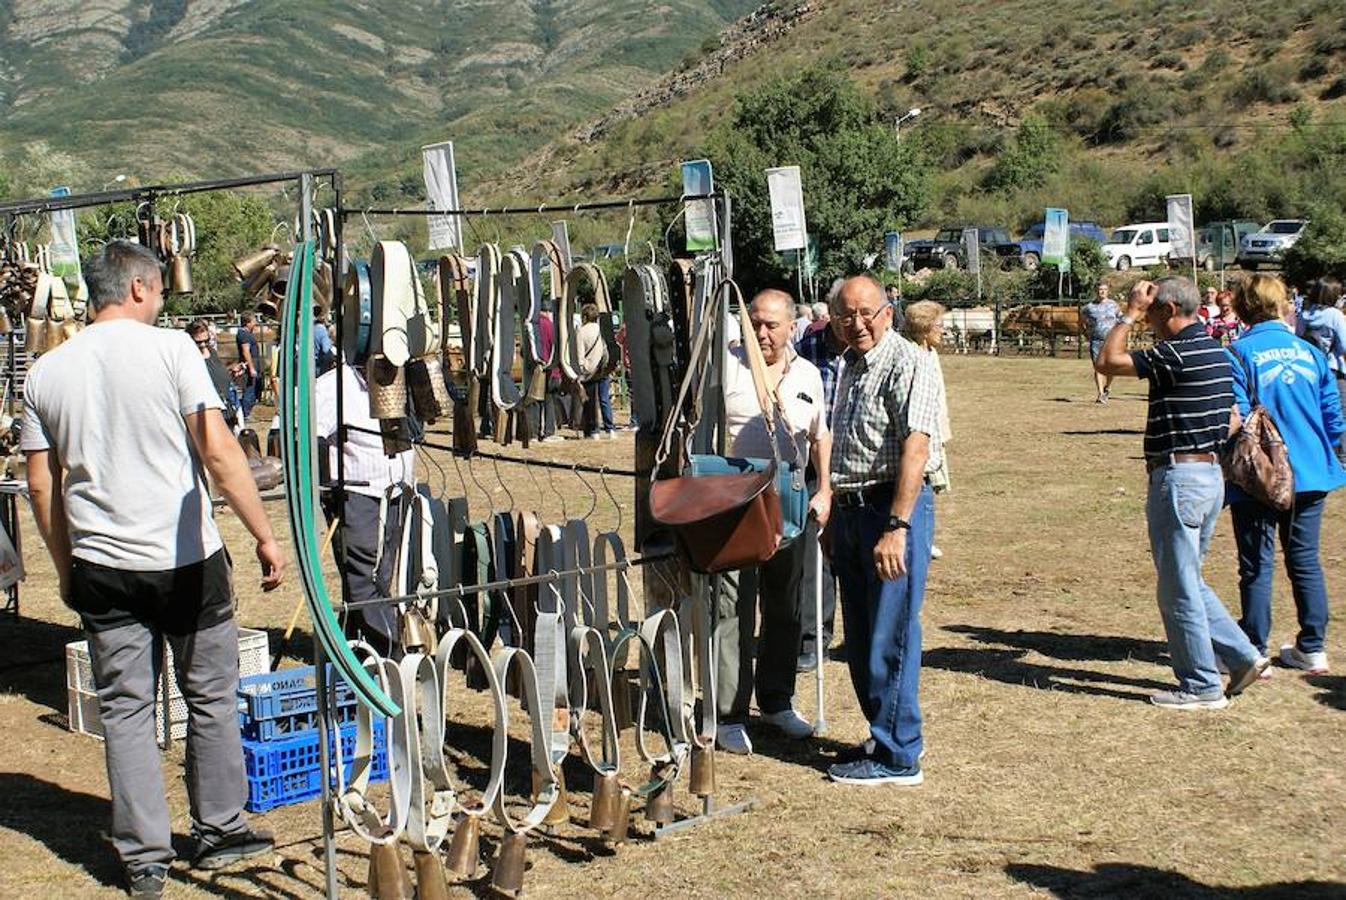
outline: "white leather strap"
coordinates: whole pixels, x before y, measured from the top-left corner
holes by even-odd
[[[499,301],[499,283],[502,263],[500,251],[496,245],[487,243],[479,248],[476,266],[476,298],[471,338],[470,369],[479,378],[486,378],[490,375],[494,336],[494,327]]]
[[[559,788],[550,752],[550,722],[544,717],[545,711],[540,699],[537,675],[532,659],[521,648],[503,647],[493,652],[496,685],[505,684],[511,667],[515,668],[523,688],[523,703],[529,712],[532,728],[530,744],[532,768],[537,777],[537,792],[532,808],[522,820],[517,820],[510,815],[503,790],[495,795],[495,814],[506,829],[513,833],[527,832],[541,824],[559,797]]]

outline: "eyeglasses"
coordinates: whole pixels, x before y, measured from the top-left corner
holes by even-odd
[[[836,316],[837,321],[844,326],[848,326],[859,320],[863,325],[868,326],[880,315],[885,311],[892,307],[885,305],[876,310],[872,311],[863,310],[851,312],[852,311],[843,312]]]
[[[207,347],[211,344],[209,338],[205,338],[207,339],[194,340],[194,343],[199,347]]]

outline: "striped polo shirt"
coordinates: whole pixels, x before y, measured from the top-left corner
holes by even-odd
[[[1208,335],[1201,324],[1193,323],[1169,340],[1156,343],[1154,348],[1132,352],[1131,356],[1138,376],[1149,381],[1148,416],[1144,440],[1145,458],[1152,464],[1162,464],[1171,453],[1216,452],[1227,437],[1231,410],[1234,400],[1229,359],[1222,346]]]

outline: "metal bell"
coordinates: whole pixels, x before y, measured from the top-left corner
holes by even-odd
[[[665,783],[647,795],[645,813],[647,819],[659,825],[668,824],[674,821],[675,817],[672,794],[672,783]],[[652,773],[652,778],[659,778],[660,774],[656,771]]]
[[[621,731],[631,727],[634,723],[634,718],[632,710],[632,697],[629,673],[624,670],[618,670],[613,673],[612,696],[613,706],[617,729]]]
[[[367,887],[370,896],[379,900],[410,900],[411,894],[405,878],[405,874],[397,843],[371,845],[370,860],[370,876]]]
[[[691,750],[689,786],[690,792],[699,797],[711,796],[715,791],[714,752],[713,744],[703,747],[694,745]]]
[[[494,891],[507,896],[516,897],[521,895],[526,864],[527,834],[511,832],[504,835],[501,842],[498,857],[492,871],[491,885]]]
[[[625,842],[629,833],[632,792],[628,787],[622,787],[618,795],[613,802],[612,823],[605,833],[608,840],[615,845],[619,845]]]
[[[239,280],[246,283],[251,281],[258,272],[266,268],[276,257],[279,251],[275,246],[267,245],[236,260],[233,264],[233,268]]]
[[[464,816],[458,822],[451,840],[447,856],[447,865],[449,870],[464,878],[471,878],[476,874],[480,853],[480,824],[477,816]]]
[[[568,794],[561,764],[558,762],[555,767],[556,771],[557,798],[542,821],[544,825],[552,826],[569,823],[570,817]],[[535,770],[532,775],[533,783],[533,798],[535,803],[541,790],[541,778]]]
[[[449,892],[447,878],[442,861],[438,853],[431,851],[413,851],[413,859],[416,881],[416,900],[448,900]]]
[[[170,258],[168,274],[170,287],[170,293],[180,295],[190,294],[194,292],[189,259],[185,256],[175,255]]]
[[[622,790],[618,773],[616,771],[595,776],[589,820],[589,826],[599,831],[607,831],[613,826],[616,813],[616,804]]]

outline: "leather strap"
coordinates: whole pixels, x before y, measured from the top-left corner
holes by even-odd
[[[531,304],[527,312],[527,326],[524,331],[525,361],[544,368],[554,365],[557,355],[557,341],[553,340],[549,353],[544,356],[541,351],[541,341],[539,325],[544,300],[553,300],[553,310],[558,308],[559,300],[563,292],[566,273],[561,251],[553,241],[543,240],[534,245],[530,259],[531,288],[530,297]],[[542,283],[542,270],[545,265],[549,273],[549,289],[544,291]]]
[[[657,416],[653,370],[651,363],[651,326],[653,299],[650,295],[650,283],[648,275],[640,270],[650,267],[642,265],[627,268],[622,280],[622,301],[623,321],[626,328],[626,342],[631,364],[628,373],[632,410],[639,422],[646,423],[655,421]]]
[[[408,744],[408,766],[412,776],[408,798],[407,839],[414,850],[432,851],[438,848],[447,835],[457,797],[443,755],[444,724],[442,685],[434,656],[411,652],[402,659],[399,668],[408,720],[416,724],[416,735]]]
[[[403,366],[413,355],[408,329],[408,321],[417,315],[419,286],[419,279],[415,276],[412,259],[406,245],[396,241],[380,241],[375,245],[370,262],[373,305],[373,335],[371,353],[381,353],[395,366]],[[311,305],[303,311],[306,317],[312,319]],[[423,349],[423,336],[418,335],[418,345]]]
[[[476,299],[471,337],[470,370],[480,380],[490,377],[495,323],[499,301],[501,267],[502,263],[499,249],[496,245],[487,243],[479,248],[476,267]]]
[[[491,536],[487,524],[482,521],[468,525],[464,538],[464,584],[477,585],[488,583],[492,578]],[[499,629],[499,609],[490,592],[481,592],[474,595],[474,601],[470,606],[467,626],[479,639],[485,648],[489,650]]]
[[[369,801],[367,795],[374,753],[374,711],[362,704],[356,708],[356,741],[351,767],[351,777],[347,780],[340,740],[334,740],[334,761],[337,781],[336,800],[342,818],[361,837],[374,844],[384,845],[396,842],[409,817],[412,776],[410,752],[412,719],[406,713],[407,705],[401,672],[397,664],[381,657],[366,644],[351,641],[349,649],[362,651],[368,657],[361,670],[373,674],[379,685],[400,706],[397,714],[384,720],[388,759],[390,768],[390,803],[386,814],[380,813]],[[335,686],[333,682],[328,700],[335,709]]]
[[[600,312],[599,322],[600,332],[608,350],[608,365],[595,374],[594,378],[609,374],[620,360],[620,349],[616,342],[611,303],[607,283],[600,269],[589,263],[579,263],[567,273],[556,323],[558,358],[563,374],[572,380],[580,381],[580,349],[575,320],[579,313],[580,298],[579,291],[582,284],[588,281],[594,292],[593,300]]]
[[[499,280],[498,305],[494,321],[494,371],[492,381],[492,399],[497,407],[507,411],[512,410],[522,402],[523,395],[513,376],[516,340],[516,323],[533,305],[531,294],[532,283],[529,268],[529,257],[521,250],[512,250],[503,259]]]
[[[355,262],[348,270],[343,289],[343,316],[344,320],[343,351],[348,361],[357,366],[363,364],[370,350],[373,312],[371,272],[367,263]]]
[[[532,727],[530,744],[532,769],[537,777],[536,797],[531,809],[522,820],[517,820],[510,814],[503,791],[497,793],[494,806],[496,816],[507,830],[517,834],[529,831],[541,824],[561,795],[549,748],[549,724],[544,715],[544,707],[540,702],[538,678],[532,658],[520,648],[504,647],[493,652],[496,686],[505,683],[511,668],[517,669],[524,693],[524,705],[529,712]]]
[[[455,789],[455,807],[466,816],[481,817],[492,807],[500,793],[504,778],[508,737],[506,704],[491,658],[482,644],[470,631],[454,628],[448,630],[440,640],[435,652],[435,663],[443,692],[442,712],[446,715],[453,707],[448,698],[448,686],[450,682],[451,661],[459,645],[464,646],[468,654],[477,660],[480,671],[484,673],[492,702],[493,714],[492,749],[488,780],[478,800],[470,804],[462,787]],[[440,740],[438,757],[430,758],[430,768],[439,767],[431,783],[452,783],[442,751],[444,743]]]

